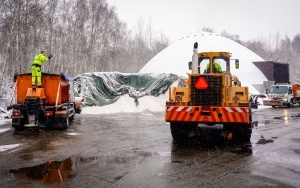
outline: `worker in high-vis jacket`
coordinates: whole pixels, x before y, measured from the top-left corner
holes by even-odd
[[[35,89],[36,85],[36,81],[39,88],[43,87],[42,86],[42,76],[41,67],[43,63],[47,62],[51,59],[52,55],[51,54],[47,57],[46,58],[46,53],[45,51],[41,51],[41,53],[35,56],[33,62],[32,67],[31,65],[32,81],[32,88]]]

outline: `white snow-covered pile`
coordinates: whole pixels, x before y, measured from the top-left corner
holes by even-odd
[[[139,103],[138,107],[135,103],[134,98],[130,97],[129,96],[128,94],[124,95],[118,99],[115,103],[106,106],[102,106],[84,107],[82,113],[83,114],[101,114],[122,113],[126,113],[147,112],[160,112],[164,110],[165,108],[165,104],[168,98],[168,93],[157,96],[158,97],[152,96],[145,96],[139,99]]]
[[[244,85],[251,84],[261,84],[265,81],[267,81],[267,79],[264,75],[252,62],[257,61],[263,61],[263,59],[245,47],[229,39],[215,34],[205,32],[201,32],[196,34],[188,36],[177,41],[172,44],[158,54],[145,65],[139,72],[142,73],[148,73],[152,72],[159,73],[172,73],[178,75],[187,77],[187,73],[192,72],[188,68],[188,62],[192,61],[193,49],[194,42],[198,42],[198,53],[202,52],[219,51],[228,52],[232,53],[232,59],[239,59],[240,63],[240,69],[231,68],[231,72],[239,78]],[[249,89],[253,93],[257,92],[251,88]]]

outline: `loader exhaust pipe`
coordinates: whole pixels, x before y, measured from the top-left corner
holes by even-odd
[[[192,63],[192,74],[198,74],[198,48],[197,50],[198,46],[198,43],[196,42],[195,41],[193,50]]]

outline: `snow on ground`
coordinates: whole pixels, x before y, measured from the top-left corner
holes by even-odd
[[[129,97],[129,95],[123,95],[119,100],[114,103],[113,104],[99,107],[84,107],[81,113],[84,114],[100,114],[121,113],[128,113],[143,112],[148,111],[155,112],[164,111],[165,109],[165,104],[167,100],[168,96],[168,93],[164,94],[157,97],[151,96],[145,96],[141,98],[137,99],[139,100],[139,104],[137,107],[134,101],[134,98]]]
[[[0,152],[4,152],[4,151],[15,148],[21,145],[22,144],[11,144],[9,145],[1,145],[0,148]]]

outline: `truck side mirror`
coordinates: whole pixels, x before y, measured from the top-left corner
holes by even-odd
[[[238,69],[239,69],[239,60],[237,58],[235,61],[235,68]]]
[[[192,70],[192,62],[190,62],[192,61],[188,62],[188,69],[191,70]]]

